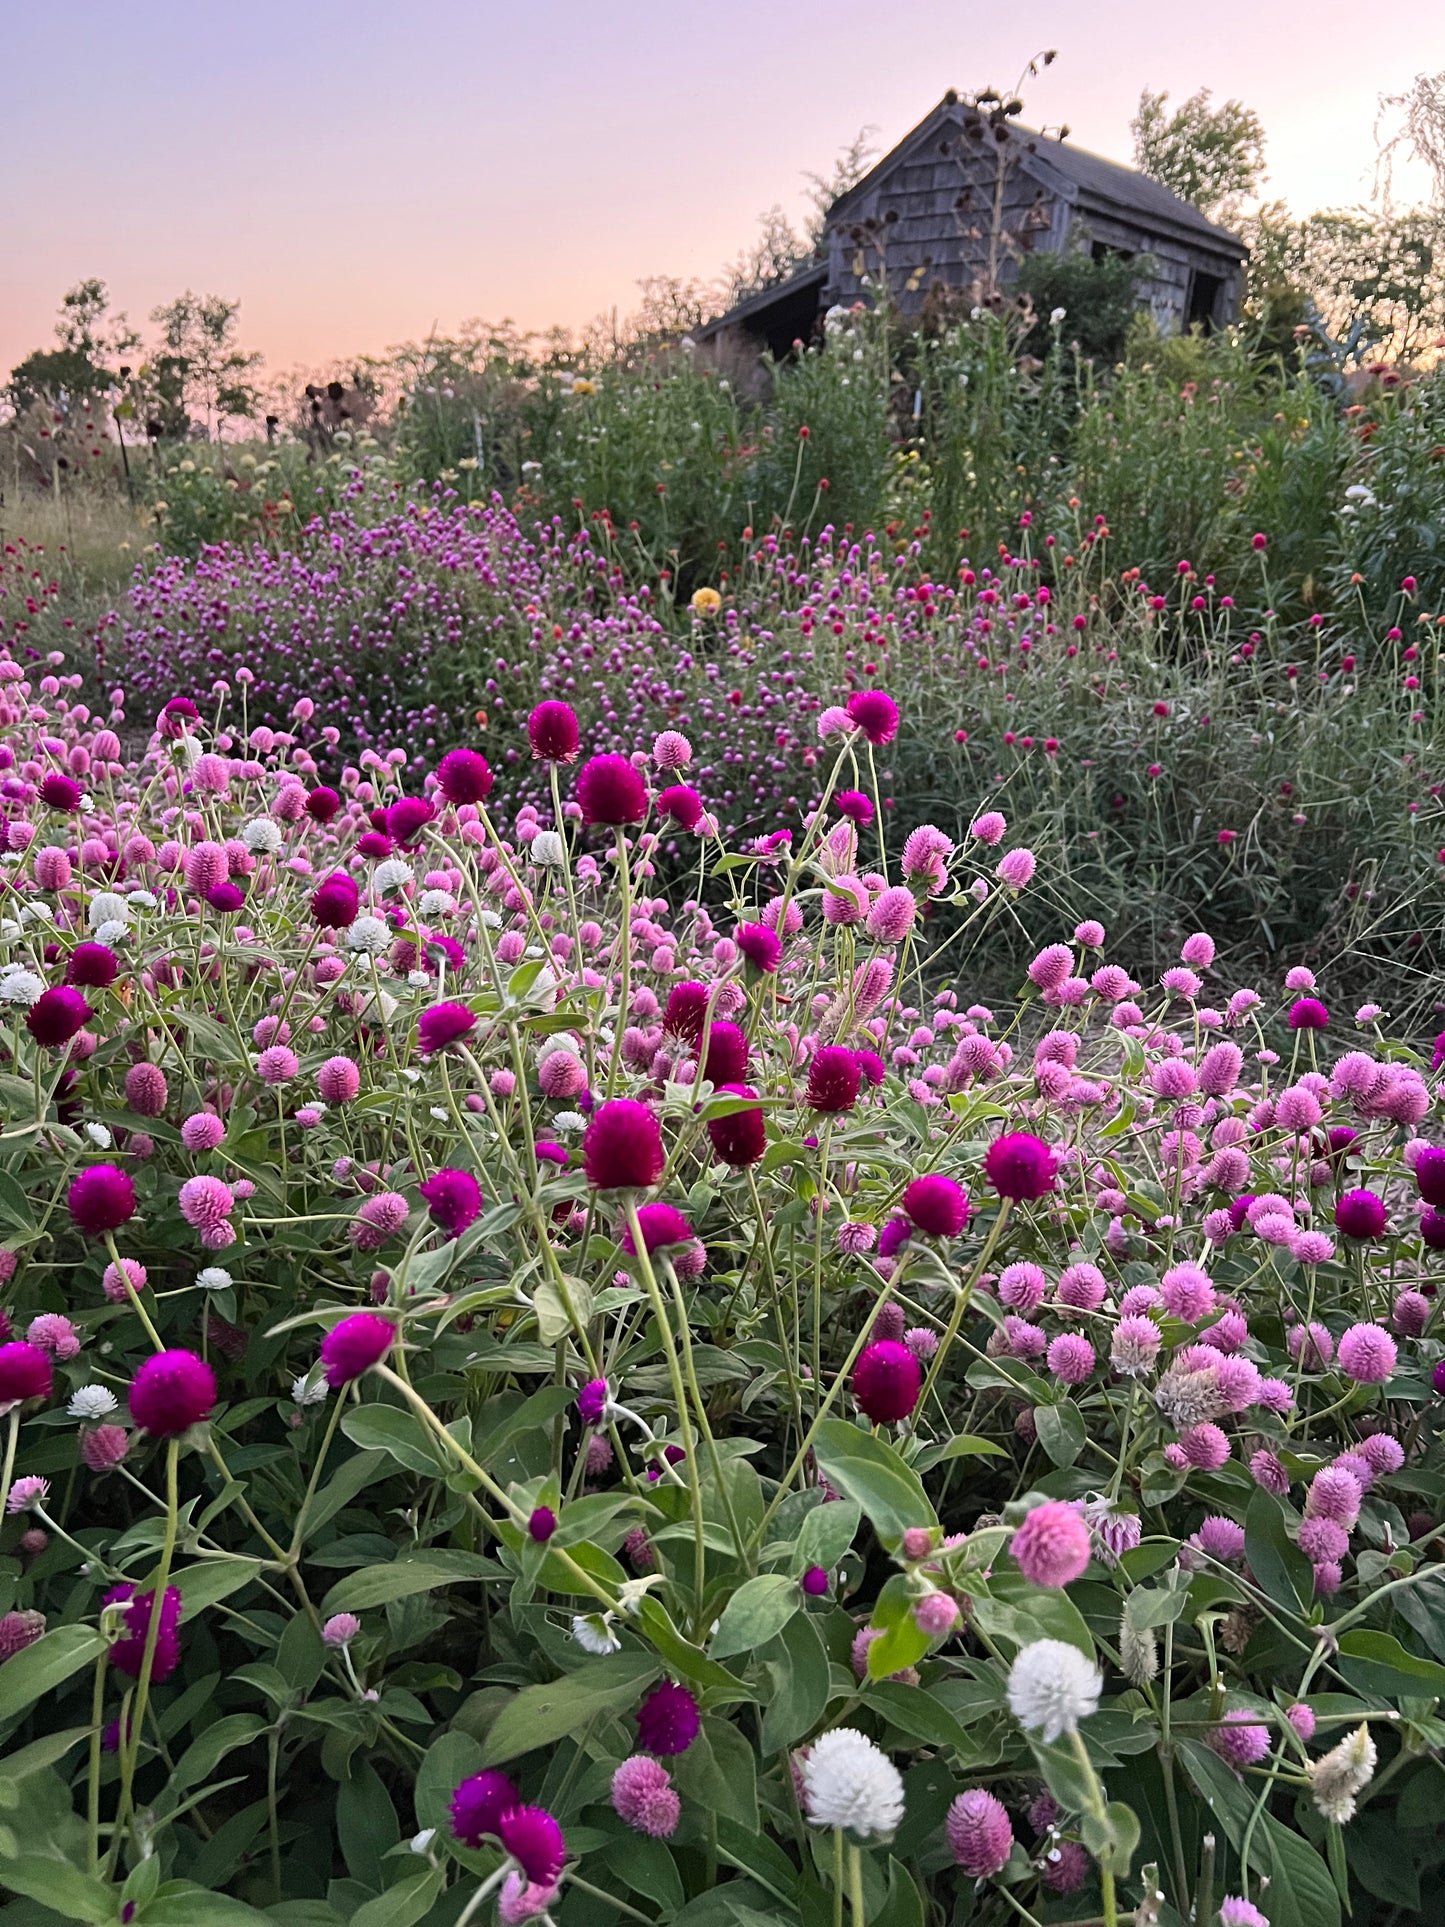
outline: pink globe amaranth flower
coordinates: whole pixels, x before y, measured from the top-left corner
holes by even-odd
[[[1061,1501],[1047,1500],[1032,1509],[1015,1533],[1008,1547],[1028,1583],[1051,1588],[1063,1588],[1081,1576],[1088,1564],[1090,1555],[1090,1533],[1078,1509]]]
[[[899,710],[893,700],[882,690],[857,690],[849,697],[846,707],[847,716],[854,726],[861,729],[868,742],[875,747],[883,747],[897,736],[899,725]]]
[[[655,1252],[688,1245],[694,1240],[695,1235],[686,1217],[673,1206],[663,1203],[650,1203],[638,1208],[637,1217],[644,1247],[649,1256]],[[623,1228],[621,1239],[622,1248],[630,1256],[638,1255],[630,1225]]]
[[[922,1385],[922,1371],[918,1360],[905,1345],[893,1340],[881,1340],[865,1347],[855,1363],[853,1374],[853,1392],[858,1406],[873,1423],[895,1423],[909,1416],[916,1406]]]
[[[39,996],[26,1014],[25,1023],[36,1043],[45,1048],[58,1048],[70,1042],[83,1028],[93,1013],[86,1000],[79,990],[69,985],[59,985],[46,990]]]
[[[482,1209],[482,1193],[476,1178],[468,1171],[445,1167],[419,1185],[419,1192],[427,1204],[433,1220],[452,1238],[457,1238],[476,1221]]]
[[[1111,1341],[1110,1361],[1115,1370],[1126,1376],[1139,1376],[1151,1369],[1157,1358],[1162,1344],[1162,1336],[1157,1325],[1146,1314],[1122,1316],[1114,1330]]]
[[[513,1868],[507,1872],[497,1897],[497,1919],[500,1927],[519,1927],[547,1912],[557,1899],[560,1884],[553,1882],[544,1884],[527,1881],[524,1875]]]
[[[1055,991],[1074,973],[1074,955],[1066,944],[1056,943],[1045,948],[1034,957],[1027,967],[1029,981],[1040,991]]]
[[[1349,1327],[1341,1336],[1337,1350],[1337,1365],[1347,1376],[1362,1384],[1383,1384],[1393,1375],[1398,1360],[1398,1348],[1395,1341],[1383,1327],[1370,1322],[1360,1322]]]
[[[396,1327],[391,1321],[371,1312],[360,1312],[344,1318],[327,1333],[321,1342],[320,1355],[328,1385],[335,1390],[359,1378],[386,1355],[396,1338]]]
[[[521,1792],[507,1775],[496,1769],[490,1769],[464,1780],[454,1790],[450,1805],[452,1829],[456,1838],[465,1845],[474,1849],[481,1846],[486,1837],[497,1837],[502,1814],[521,1805]]]
[[[68,888],[72,880],[73,870],[69,854],[61,847],[45,847],[37,852],[34,861],[35,880],[40,888],[47,891],[62,891]]]
[[[122,1259],[119,1272],[114,1263],[108,1264],[102,1276],[102,1288],[105,1296],[110,1302],[119,1304],[128,1302],[130,1294],[126,1282],[137,1294],[145,1289],[148,1279],[147,1269],[140,1262],[132,1259]]]
[[[1363,1457],[1377,1478],[1392,1476],[1403,1467],[1405,1460],[1404,1450],[1397,1439],[1384,1431],[1367,1435],[1355,1449],[1359,1456]]]
[[[202,897],[228,879],[229,857],[224,845],[211,841],[202,841],[185,852],[182,861],[182,872],[187,888]]]
[[[970,1213],[969,1200],[961,1185],[949,1177],[939,1174],[928,1174],[915,1179],[906,1186],[901,1199],[902,1210],[920,1232],[942,1238],[956,1237],[966,1229]]]
[[[1097,1362],[1094,1346],[1080,1334],[1066,1333],[1055,1338],[1048,1347],[1047,1360],[1050,1371],[1063,1383],[1070,1386],[1082,1384],[1092,1376]]]
[[[198,1112],[184,1120],[181,1127],[181,1136],[184,1147],[194,1153],[201,1153],[217,1148],[225,1138],[225,1125],[219,1117],[209,1112]]]
[[[1043,1883],[1053,1893],[1066,1896],[1074,1893],[1084,1886],[1089,1877],[1091,1864],[1087,1851],[1078,1841],[1060,1838],[1048,1851],[1043,1865]]]
[[[584,824],[617,827],[643,822],[646,816],[648,804],[646,783],[641,772],[624,756],[603,754],[591,758],[578,773],[576,793]]]
[[[529,1516],[527,1528],[530,1537],[535,1544],[546,1544],[556,1531],[558,1522],[555,1512],[548,1506],[542,1505],[534,1508]]]
[[[87,1235],[100,1236],[119,1228],[130,1220],[136,1209],[135,1186],[129,1174],[112,1165],[95,1165],[81,1172],[72,1180],[67,1195],[67,1207],[74,1224]]]
[[[1189,1427],[1181,1433],[1178,1443],[1187,1463],[1197,1470],[1211,1471],[1220,1469],[1231,1457],[1231,1449],[1229,1439],[1219,1426],[1208,1420]]]
[[[1300,1364],[1304,1370],[1318,1372],[1327,1369],[1334,1356],[1334,1339],[1327,1327],[1317,1321],[1312,1321],[1307,1325],[1303,1324],[1292,1326],[1287,1333],[1286,1345],[1291,1358]]]
[[[1428,1204],[1435,1207],[1445,1206],[1445,1149],[1427,1145],[1416,1155],[1413,1173],[1420,1196]]]
[[[749,965],[755,970],[765,974],[772,974],[779,969],[783,953],[782,943],[777,933],[765,924],[741,924],[734,930],[733,940]]]
[[[667,1770],[657,1761],[644,1755],[635,1755],[620,1764],[613,1774],[610,1797],[614,1810],[625,1823],[636,1831],[658,1839],[671,1838],[680,1820],[680,1801]]]
[[[1265,1449],[1260,1449],[1253,1454],[1249,1462],[1250,1473],[1256,1485],[1278,1496],[1284,1496],[1290,1489],[1289,1471],[1275,1454]]]
[[[1270,1750],[1269,1729],[1258,1721],[1257,1716],[1244,1709],[1234,1709],[1225,1712],[1220,1722],[1208,1730],[1204,1736],[1207,1743],[1216,1754],[1237,1772],[1262,1760]]]
[[[575,1054],[563,1047],[550,1052],[541,1060],[537,1071],[538,1085],[544,1095],[556,1099],[576,1098],[587,1086],[586,1068]]]
[[[361,1088],[361,1076],[359,1067],[351,1058],[338,1054],[324,1061],[317,1074],[317,1087],[320,1095],[327,1103],[338,1104],[354,1101]]]
[[[1037,860],[1031,849],[1020,847],[1005,853],[996,867],[995,874],[1000,882],[1013,889],[1023,889],[1033,880],[1037,866]]]
[[[913,884],[923,886],[929,896],[938,894],[947,883],[947,865],[954,848],[953,841],[934,825],[926,824],[915,828],[906,838],[901,859],[903,876]]]
[[[278,1044],[270,1046],[261,1052],[257,1061],[257,1072],[262,1082],[270,1086],[278,1087],[291,1081],[299,1074],[300,1066],[298,1056],[288,1046]]]
[[[830,1583],[827,1571],[822,1566],[811,1566],[801,1576],[800,1584],[805,1595],[809,1597],[822,1597],[828,1594]]]
[[[707,1130],[714,1154],[723,1163],[737,1169],[743,1169],[761,1160],[767,1148],[766,1125],[764,1113],[760,1105],[708,1120]],[[745,1084],[725,1083],[717,1087],[716,1096],[756,1098],[757,1092]]]
[[[497,1833],[502,1845],[517,1863],[530,1882],[548,1887],[557,1881],[565,1860],[565,1839],[560,1825],[550,1813],[538,1807],[522,1805],[503,1812],[498,1821]]]
[[[861,1082],[861,1069],[856,1054],[842,1046],[824,1045],[817,1050],[809,1065],[805,1102],[813,1109],[832,1115],[851,1110],[857,1101]]]
[[[611,1099],[598,1106],[583,1135],[583,1166],[588,1183],[596,1190],[647,1190],[661,1179],[666,1162],[660,1124],[647,1105],[632,1099]]]
[[[1313,1709],[1305,1701],[1297,1701],[1286,1709],[1285,1717],[1306,1744],[1313,1739],[1316,1730],[1317,1720]]]
[[[704,815],[703,799],[696,790],[686,785],[672,785],[660,792],[656,799],[659,812],[677,823],[680,828],[689,833],[697,829]]]
[[[112,1469],[124,1460],[129,1448],[129,1436],[123,1426],[112,1424],[103,1424],[92,1430],[82,1431],[80,1438],[80,1451],[83,1462],[93,1473],[100,1474]]]
[[[1215,1308],[1216,1296],[1212,1281],[1199,1266],[1187,1262],[1170,1268],[1161,1278],[1160,1290],[1164,1305],[1170,1315],[1190,1324],[1197,1324]]]
[[[1226,1040],[1211,1046],[1201,1061],[1198,1074],[1199,1088],[1208,1095],[1225,1096],[1236,1087],[1243,1068],[1243,1053],[1238,1046]]]
[[[855,790],[843,790],[835,793],[834,806],[844,818],[858,827],[865,828],[872,823],[875,813],[873,802],[865,793]]]
[[[660,732],[654,740],[652,752],[653,759],[659,769],[675,771],[685,767],[691,762],[693,755],[692,745],[687,736],[678,731],[669,729]]]
[[[1015,1201],[1034,1201],[1054,1190],[1058,1159],[1048,1145],[1031,1134],[1019,1132],[998,1137],[989,1147],[984,1159],[984,1171],[989,1183],[1000,1196]]]
[[[1197,970],[1209,968],[1215,960],[1216,948],[1214,941],[1207,933],[1196,932],[1185,940],[1180,952],[1183,963]]]
[[[176,1437],[204,1419],[214,1407],[218,1396],[215,1374],[207,1362],[186,1349],[162,1351],[143,1362],[132,1381],[129,1394],[130,1415],[137,1426],[158,1438]]]
[[[322,1627],[321,1636],[324,1644],[331,1648],[345,1648],[361,1632],[361,1620],[351,1613],[339,1613],[328,1618]]]
[[[866,934],[876,942],[894,944],[901,942],[911,930],[917,914],[917,904],[912,892],[902,886],[896,886],[882,891],[874,901],[865,919]]]
[[[1219,1912],[1220,1927],[1271,1927],[1268,1918],[1244,1896],[1227,1895],[1220,1901]],[[1263,546],[1262,538],[1255,537],[1255,546]]]
[[[1304,997],[1297,1000],[1291,1008],[1288,1017],[1289,1027],[1293,1030],[1308,1029],[1327,1029],[1329,1019],[1326,1007],[1316,998]]]
[[[1344,1193],[1337,1202],[1334,1214],[1335,1227],[1344,1235],[1357,1240],[1370,1240],[1381,1236],[1386,1229],[1387,1215],[1383,1201],[1372,1191],[1360,1189]]]
[[[1245,1530],[1236,1521],[1217,1514],[1207,1515],[1194,1537],[1201,1549],[1215,1559],[1229,1563],[1242,1559],[1245,1551]]]
[[[418,1015],[418,1047],[423,1056],[431,1056],[470,1037],[475,1030],[476,1020],[474,1013],[464,1004],[449,1001],[430,1006]]]
[[[493,775],[486,758],[477,751],[466,748],[456,748],[442,758],[437,771],[437,786],[445,798],[455,805],[480,803],[487,798],[493,788]]]
[[[45,1634],[47,1623],[45,1614],[32,1609],[19,1609],[0,1614],[0,1664],[33,1644]]]
[[[1343,1583],[1343,1572],[1339,1562],[1327,1561],[1313,1566],[1313,1595],[1321,1598],[1331,1596],[1339,1591]]]
[[[549,700],[536,705],[528,718],[528,736],[533,756],[538,759],[559,762],[572,762],[580,751],[580,731],[576,714],[566,702]]]
[[[1047,1294],[1048,1286],[1046,1276],[1038,1266],[1028,1261],[1021,1261],[1007,1266],[998,1278],[996,1290],[1000,1302],[1018,1312],[1027,1313],[1038,1309]]]
[[[956,1797],[949,1807],[945,1821],[945,1834],[954,1860],[969,1877],[976,1878],[992,1877],[1006,1865],[1012,1851],[1014,1837],[1009,1815],[1000,1801],[985,1789],[975,1787]]]
[[[1301,1551],[1315,1564],[1341,1561],[1348,1552],[1349,1536],[1345,1529],[1330,1519],[1319,1517],[1308,1517],[1301,1521],[1297,1537]]]
[[[157,1118],[164,1114],[168,1096],[167,1080],[159,1065],[146,1061],[130,1065],[125,1076],[125,1093],[128,1106],[138,1117]]]
[[[1298,1263],[1313,1265],[1329,1262],[1334,1256],[1335,1248],[1332,1240],[1323,1232],[1306,1230],[1298,1232],[1291,1241],[1290,1248]]]
[[[178,1198],[179,1208],[186,1221],[205,1236],[215,1232],[234,1210],[236,1201],[233,1192],[221,1179],[212,1176],[202,1175],[186,1180],[181,1186]]]
[[[51,1360],[44,1350],[29,1342],[13,1341],[0,1346],[0,1410],[8,1410],[17,1403],[33,1398],[49,1397],[53,1384],[53,1370]]]
[[[637,1717],[640,1747],[646,1752],[659,1757],[672,1757],[684,1753],[697,1737],[700,1730],[700,1716],[697,1700],[687,1688],[670,1680],[664,1680],[654,1687],[639,1706]]]
[[[351,1243],[357,1251],[377,1251],[404,1228],[409,1214],[407,1200],[399,1193],[387,1192],[366,1198],[347,1228]]]
[[[1417,1338],[1423,1334],[1428,1325],[1431,1313],[1431,1301],[1418,1291],[1404,1290],[1397,1295],[1392,1310],[1392,1323],[1395,1330],[1403,1336]]]
[[[1090,1262],[1082,1261],[1067,1267],[1060,1277],[1056,1294],[1058,1304],[1073,1310],[1092,1312],[1102,1305],[1107,1294],[1107,1284],[1102,1272]]]
[[[155,1597],[154,1590],[137,1596],[134,1585],[127,1583],[115,1587],[105,1594],[101,1603],[105,1606],[127,1603],[123,1619],[125,1634],[110,1646],[109,1659],[118,1671],[130,1678],[138,1679],[142,1670]],[[183,1599],[177,1586],[168,1586],[163,1597],[151,1676],[153,1683],[163,1682],[175,1671],[180,1659],[179,1626]]]
[[[1328,1519],[1348,1532],[1356,1526],[1363,1494],[1359,1482],[1339,1466],[1326,1466],[1316,1473],[1311,1481],[1305,1509],[1306,1516]]]
[[[31,1320],[26,1330],[26,1340],[40,1349],[57,1362],[64,1362],[77,1357],[81,1349],[81,1341],[70,1319],[61,1313],[41,1313]]]
[[[336,930],[349,927],[357,918],[360,908],[360,891],[355,881],[344,872],[337,871],[323,881],[313,894],[311,901],[311,913],[314,921],[323,928]]]
[[[105,945],[93,942],[84,942],[77,945],[67,958],[65,970],[65,983],[81,987],[103,989],[114,983],[119,973],[120,962],[115,952]]]

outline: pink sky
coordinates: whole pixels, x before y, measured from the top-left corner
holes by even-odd
[[[1138,0],[1000,7],[931,0],[837,0],[818,10],[751,1],[637,0],[615,11],[566,0],[433,0],[424,8],[394,0],[144,0],[20,0],[7,25],[7,238],[0,256],[0,371],[49,338],[60,293],[80,278],[98,274],[135,321],[185,287],[241,299],[244,342],[265,352],[269,370],[318,365],[482,317],[541,328],[635,305],[635,283],[648,273],[709,276],[749,238],[759,213],[776,200],[799,212],[804,181],[867,123],[886,146],[918,121],[948,86],[1011,85],[1031,53],[1056,46],[1060,59],[1027,93],[1030,121],[1068,122],[1078,143],[1127,161],[1130,116],[1144,84],[1181,98],[1201,85],[1242,99],[1262,114],[1269,135],[1270,193],[1301,211],[1359,201],[1369,193],[1377,96],[1445,65],[1445,12],[1414,12],[1408,32],[1374,32],[1346,0],[1214,0],[1205,11]]]

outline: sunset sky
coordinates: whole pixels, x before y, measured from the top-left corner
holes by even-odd
[[[185,287],[241,299],[244,343],[264,351],[270,371],[319,366],[480,317],[540,328],[634,305],[636,282],[648,273],[709,276],[749,238],[760,212],[776,200],[800,213],[807,170],[821,170],[865,123],[884,147],[916,123],[948,86],[1012,85],[1031,54],[1056,46],[1059,60],[1026,94],[1031,124],[1069,122],[1077,143],[1127,161],[1130,115],[1145,84],[1180,98],[1205,85],[1260,112],[1269,134],[1269,193],[1301,211],[1362,201],[1371,187],[1377,97],[1445,64],[1445,10],[1413,11],[1408,32],[1377,31],[1345,0],[1216,0],[1201,10],[1126,0],[1002,7],[955,0],[837,0],[821,11],[747,1],[637,0],[615,11],[568,0],[433,0],[424,8],[394,0],[91,0],[12,0],[6,11],[5,244],[0,254],[0,371],[49,338],[63,289],[98,274],[135,321]]]

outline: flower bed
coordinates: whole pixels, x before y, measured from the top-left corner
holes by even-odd
[[[1445,1219],[1436,1050],[1340,1011],[1303,967],[1271,995],[1228,983],[1203,932],[1155,984],[1136,981],[1092,920],[1034,954],[1011,1009],[972,1004],[930,947],[930,904],[985,932],[1027,903],[1038,859],[992,807],[972,819],[965,852],[927,825],[890,851],[872,795],[899,711],[868,686],[818,720],[820,804],[787,836],[729,853],[695,786],[692,744],[670,727],[636,761],[588,741],[554,694],[508,745],[535,758],[534,801],[498,819],[487,759],[458,748],[404,788],[405,753],[346,781],[278,722],[236,740],[171,699],[142,757],[122,758],[123,704],[106,719],[0,663],[6,826],[0,1396],[0,1875],[24,1921],[387,1923],[674,1921],[1183,1920],[1298,1927],[1412,1908],[1435,1865],[1436,1700],[1445,1689],[1436,1295]],[[658,894],[658,824],[689,838],[719,895]]]

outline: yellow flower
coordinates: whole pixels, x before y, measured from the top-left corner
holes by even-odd
[[[694,591],[691,600],[691,607],[698,615],[710,615],[716,613],[721,606],[722,599],[720,593],[713,587],[701,587]]]
[[[574,396],[587,396],[596,393],[596,385],[592,380],[585,378],[579,378],[573,382],[571,391]]]

